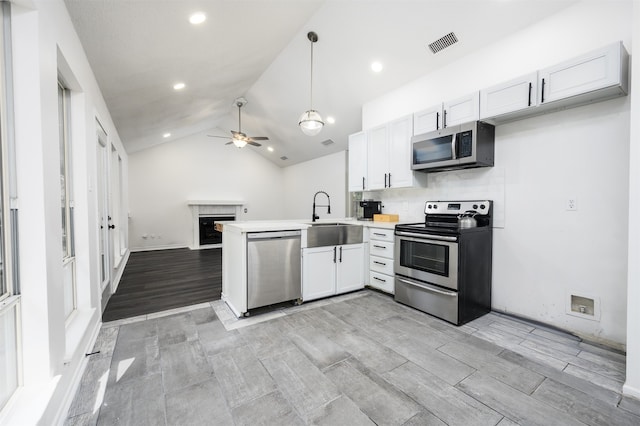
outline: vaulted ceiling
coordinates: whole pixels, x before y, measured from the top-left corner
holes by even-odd
[[[212,143],[225,144],[225,139],[207,138],[206,134],[227,135],[229,130],[238,130],[238,118],[234,100],[241,96],[249,101],[242,111],[242,128],[245,133],[270,137],[261,147],[249,147],[280,166],[290,165],[346,149],[348,135],[361,129],[362,104],[556,12],[578,0],[187,0],[65,0],[68,9],[126,150],[131,153],[190,135],[206,138]],[[320,134],[312,137],[304,135],[298,127],[299,116],[309,108],[310,82],[310,43],[306,36],[308,31],[315,31],[320,39],[314,44],[313,107],[324,116],[335,117],[335,124],[327,124]],[[459,42],[435,55],[426,45],[451,32],[456,34]],[[189,23],[189,16],[199,10],[208,18],[198,26]],[[381,72],[373,73],[370,66],[374,60],[384,64]],[[178,82],[185,82],[185,88],[176,92],[172,86]],[[321,143],[329,139],[335,143],[327,145]]]

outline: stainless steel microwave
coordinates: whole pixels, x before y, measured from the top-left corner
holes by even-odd
[[[412,169],[425,172],[480,167],[490,167],[494,165],[494,150],[495,126],[481,121],[475,121],[467,123],[448,127],[431,132],[414,136],[412,140]]]

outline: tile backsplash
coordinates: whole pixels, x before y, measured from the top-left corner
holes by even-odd
[[[460,200],[483,199],[493,200],[493,213],[494,227],[503,229],[505,222],[505,169],[499,167],[432,173],[428,174],[426,186],[422,187],[410,188],[389,189],[377,191],[365,191],[362,195],[362,199],[371,199],[383,201],[383,213],[399,214],[401,222],[420,222],[424,220],[424,205],[427,200]]]

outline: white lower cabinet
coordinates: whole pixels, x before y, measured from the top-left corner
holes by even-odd
[[[394,277],[394,229],[376,228],[371,227],[369,231],[369,286],[392,294],[395,294]]]
[[[350,244],[348,245],[308,248],[302,249],[302,267],[303,271],[302,288],[302,301],[308,301],[343,293],[364,288],[364,275],[362,266],[364,261],[364,244]]]

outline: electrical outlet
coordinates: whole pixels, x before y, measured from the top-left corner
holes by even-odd
[[[568,197],[566,204],[566,210],[569,211],[576,211],[577,209],[577,201],[576,197]]]

